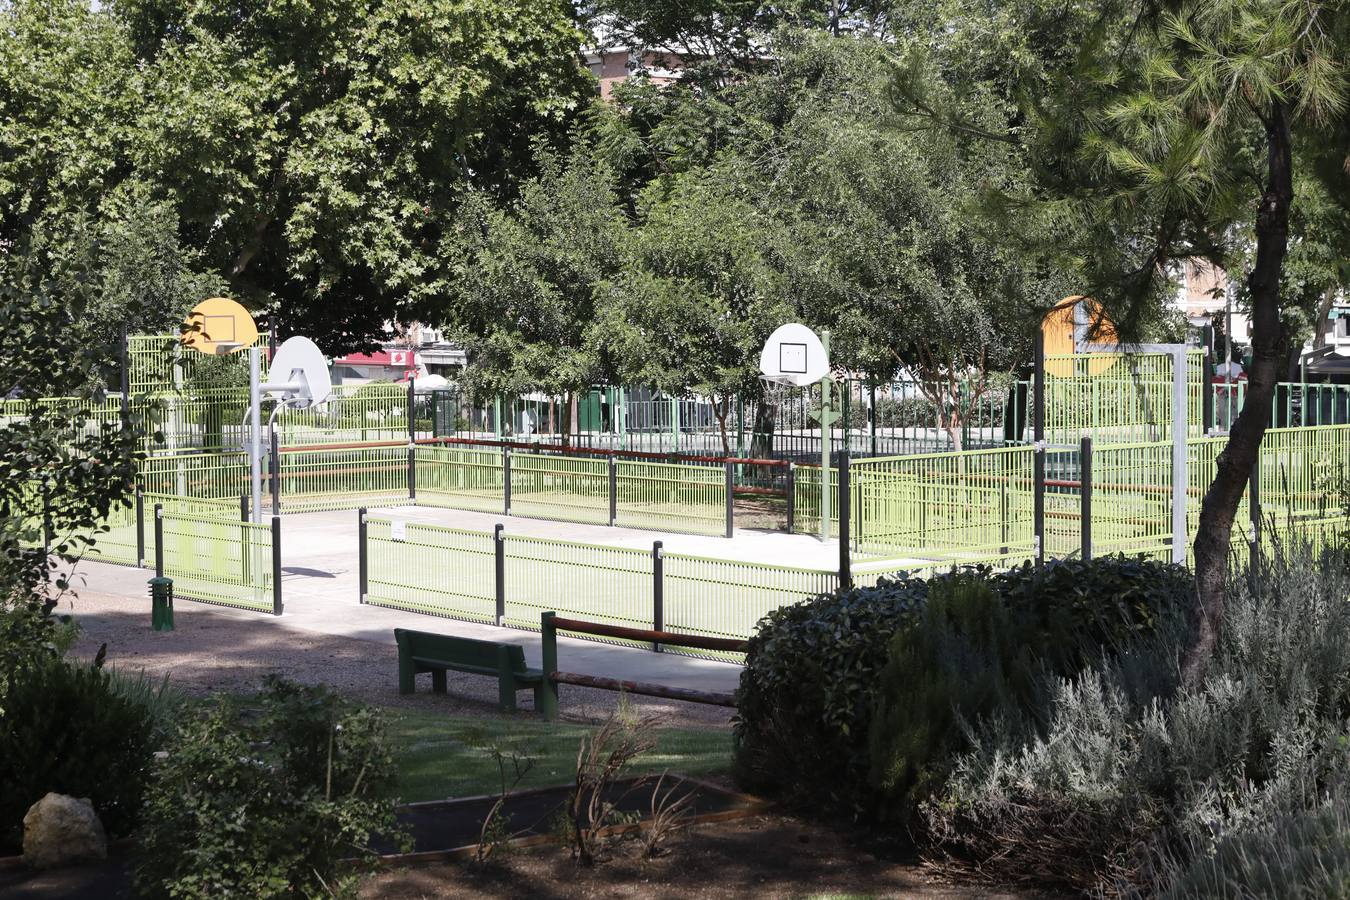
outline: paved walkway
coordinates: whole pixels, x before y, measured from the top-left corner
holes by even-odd
[[[233,616],[249,628],[285,627],[393,646],[392,630],[395,626],[523,644],[529,665],[540,666],[540,639],[538,634],[359,604],[358,595],[357,511],[343,511],[284,515],[282,519],[282,577],[285,614],[280,617],[213,606],[219,614]],[[484,531],[501,521],[509,533],[560,538],[619,546],[648,548],[659,539],[668,552],[835,570],[838,564],[838,545],[803,535],[742,531],[732,539],[546,521],[426,507],[395,507],[370,513],[406,521],[427,522]],[[742,668],[738,665],[560,637],[559,666],[569,671],[711,691],[732,691]],[[145,598],[151,571],[84,561],[78,569],[90,591],[128,598]],[[191,615],[196,604],[184,600],[179,615]]]

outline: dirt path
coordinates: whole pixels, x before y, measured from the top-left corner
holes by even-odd
[[[589,869],[577,866],[563,848],[554,846],[510,854],[483,868],[468,861],[381,872],[367,878],[360,893],[363,900],[419,900],[449,897],[471,897],[500,900],[528,897],[538,900],[579,900],[583,898],[628,898],[648,900],[723,900],[752,897],[761,900],[835,897],[886,898],[1027,898],[1035,895],[945,885],[912,860],[883,858],[829,829],[784,816],[769,815],[733,822],[695,826],[672,837],[663,856],[643,860],[638,842],[627,840],[614,847],[606,860]]]

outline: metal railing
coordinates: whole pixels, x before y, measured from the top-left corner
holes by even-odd
[[[529,629],[538,628],[540,613],[551,610],[608,624],[711,637],[748,638],[757,622],[774,609],[838,589],[841,576],[835,571],[666,553],[659,541],[649,550],[509,534],[501,524],[490,533],[396,520],[360,510],[360,599],[365,603],[461,619]],[[865,576],[872,582],[905,566],[877,564]]]
[[[204,602],[281,615],[283,611],[280,574],[280,519],[274,516],[269,523],[252,523],[213,516],[171,512],[156,504],[151,549],[155,562],[155,574],[173,579],[176,595]]]

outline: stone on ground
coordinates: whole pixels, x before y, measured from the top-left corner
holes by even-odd
[[[35,869],[43,869],[107,859],[107,841],[104,829],[89,800],[51,792],[46,795],[29,809],[24,818],[23,858],[26,864]]]

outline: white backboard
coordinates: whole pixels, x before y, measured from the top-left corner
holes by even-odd
[[[261,392],[273,395],[293,408],[305,408],[325,402],[331,393],[331,381],[327,363],[318,347],[310,339],[300,336],[295,336],[288,339],[280,346],[270,364],[268,381],[260,386]]]
[[[829,373],[829,362],[820,338],[810,329],[800,323],[788,323],[777,328],[766,342],[761,354],[760,369],[763,376],[776,381],[801,386],[818,382]]]

